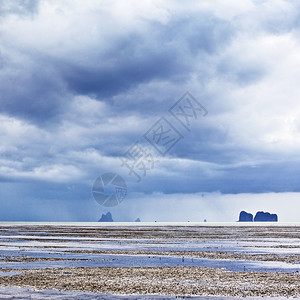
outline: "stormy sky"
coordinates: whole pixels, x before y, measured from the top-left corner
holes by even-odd
[[[47,0],[0,0],[0,221],[97,221],[104,212],[111,211],[116,221],[132,221],[138,217],[145,221],[203,221],[204,217],[211,221],[235,221],[241,209],[254,213],[260,209],[278,213],[280,221],[300,221],[297,211],[300,207],[300,161],[299,157],[300,143],[300,4],[296,1],[265,0],[257,1],[163,1]],[[121,175],[127,183],[127,196],[121,204],[112,208],[103,207],[95,201],[91,192],[96,177],[109,172]],[[148,141],[156,122],[166,122],[170,133],[179,138],[175,145],[170,138],[167,151],[160,152]],[[156,162],[146,170],[141,168],[131,169],[123,163],[135,144],[139,146]],[[184,127],[171,113],[171,107],[179,108],[180,101],[190,101],[194,106],[182,105],[189,128]]]

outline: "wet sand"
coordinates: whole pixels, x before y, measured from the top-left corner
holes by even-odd
[[[225,271],[218,269],[210,269],[198,267],[162,267],[158,268],[71,268],[59,269],[27,270],[20,275],[0,278],[1,284],[25,287],[32,286],[38,289],[48,289],[55,288],[61,290],[76,290],[94,292],[117,294],[154,294],[183,296],[196,295],[209,295],[239,297],[264,297],[268,296],[299,297],[300,293],[300,274],[294,274],[245,272],[235,272]]]
[[[251,271],[233,272],[222,269],[180,265],[176,266],[145,267],[134,264],[134,257],[141,255],[153,255],[161,257],[176,256],[183,262],[188,257],[216,259],[235,261],[240,260],[258,261],[262,263],[270,261],[299,264],[300,260],[300,226],[261,226],[257,227],[245,226],[154,226],[156,227],[138,225],[129,227],[123,226],[103,227],[67,226],[24,225],[20,226],[0,226],[0,258],[3,268],[0,272],[0,286],[32,287],[39,290],[54,289],[69,291],[80,291],[109,294],[128,295],[142,295],[197,296],[258,297],[300,297],[300,273],[264,272],[255,272]],[[92,262],[95,254],[113,254],[120,258],[125,254],[133,256],[133,266],[127,267],[71,267],[74,260],[88,260]],[[35,261],[43,261],[48,262],[47,267],[42,269],[8,269],[9,262],[15,262],[21,264],[26,264]],[[51,268],[51,264],[60,260],[69,261],[71,265],[61,268]],[[71,258],[67,255],[83,254],[83,258]],[[5,276],[5,272],[11,271],[13,275]]]

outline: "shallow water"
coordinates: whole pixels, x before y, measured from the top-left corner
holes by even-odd
[[[300,272],[300,264],[291,264],[282,262],[278,262],[234,260],[198,258],[171,256],[126,255],[122,254],[115,255],[105,254],[94,255],[80,254],[67,254],[62,258],[71,260],[47,261],[19,262],[0,262],[0,269],[30,269],[53,268],[80,267],[142,267],[183,266],[196,266],[212,268],[220,268],[231,271],[237,271],[278,272],[289,273]],[[45,257],[45,255],[30,255],[26,254],[31,257]],[[49,258],[57,257],[57,255],[46,255]]]
[[[209,251],[213,252],[224,251],[239,254],[300,254],[300,239],[298,235],[299,224],[292,227],[280,229],[277,224],[255,224],[252,229],[247,229],[248,236],[243,236],[243,231],[249,224],[233,223],[227,224],[219,223],[214,226],[210,223],[203,224],[186,223],[176,227],[174,223],[163,226],[159,223],[145,224],[125,224],[112,223],[108,224],[98,223],[80,223],[81,227],[77,224],[67,223],[60,225],[49,223],[42,223],[42,226],[27,223],[7,224],[1,223],[0,228],[0,268],[5,269],[61,268],[66,267],[136,267],[141,266],[145,267],[174,266],[200,266],[212,268],[222,268],[233,271],[296,272],[300,272],[300,264],[293,264],[269,261],[254,261],[215,259],[185,258],[174,256],[165,256],[159,255],[159,251]],[[132,255],[110,254],[109,251],[155,251],[155,255]],[[9,262],[7,258],[22,258],[22,256],[34,258],[49,259],[61,259],[58,261],[31,261]],[[106,251],[108,254],[72,253],[72,251]],[[153,231],[153,237],[135,237],[134,230],[139,233],[147,232],[146,235]],[[273,235],[269,238],[268,232],[270,228],[279,232],[282,236]],[[110,230],[114,233],[117,237],[110,237]],[[292,237],[284,237],[285,233],[292,234]],[[160,238],[160,232],[168,238]],[[240,234],[238,239],[233,237],[236,233]]]

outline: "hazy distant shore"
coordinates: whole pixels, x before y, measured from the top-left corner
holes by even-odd
[[[76,222],[41,222],[39,221],[35,222],[17,221],[19,222],[11,221],[0,221],[0,226],[18,226],[23,225],[28,226],[32,225],[67,226],[76,226],[99,227],[106,227],[110,226],[117,227],[123,226],[136,227],[150,226],[154,227],[165,226],[194,226],[209,227],[228,226],[249,227],[247,226],[256,227],[264,226],[271,227],[278,227],[300,226],[300,222],[237,222],[239,221],[231,222],[137,222]]]

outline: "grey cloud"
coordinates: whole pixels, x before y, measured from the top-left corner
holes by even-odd
[[[12,14],[19,16],[32,16],[38,12],[39,4],[40,0],[16,0],[12,1],[0,0],[0,16],[3,17],[7,15]]]
[[[237,58],[226,57],[220,61],[217,66],[217,70],[221,78],[228,81],[238,84],[236,85],[244,86],[256,83],[263,79],[267,72],[266,71],[264,66],[260,62],[258,57],[256,61],[251,62],[253,63],[240,61]]]
[[[150,23],[147,31],[143,35],[131,33],[118,39],[114,38],[108,39],[105,53],[101,49],[101,44],[95,45],[81,58],[71,53],[67,56],[62,58],[56,57],[55,52],[50,55],[41,54],[33,49],[22,53],[24,63],[19,65],[5,58],[5,68],[1,69],[3,79],[0,87],[0,91],[3,96],[1,107],[2,111],[41,123],[59,115],[67,106],[71,94],[79,94],[92,96],[110,101],[112,97],[125,93],[147,82],[166,80],[175,85],[185,83],[194,71],[194,59],[197,59],[197,55],[201,50],[210,55],[219,51],[230,42],[233,33],[232,26],[214,17],[203,15],[199,20],[187,19],[172,21],[165,25]],[[126,105],[127,110],[131,108],[130,103],[121,105],[122,111]],[[135,111],[140,109],[142,114],[144,112],[139,107],[135,107]],[[145,96],[148,90],[144,90]],[[141,98],[136,101],[143,101]]]
[[[0,86],[1,100],[1,104],[0,111],[19,117],[36,122],[43,123],[50,119],[56,118],[64,109],[68,105],[70,96],[59,76],[54,68],[46,61],[32,54],[28,54],[30,58],[28,63],[28,57],[24,58],[24,64],[16,66],[7,56],[5,59],[5,67],[0,70],[1,82]]]
[[[188,43],[190,50],[192,54],[196,55],[202,52],[212,55],[224,50],[228,46],[229,46],[235,34],[236,30],[232,24],[227,21],[218,18],[211,15],[199,14],[194,14],[189,18],[185,19],[174,26],[178,31],[178,39]],[[183,32],[185,37],[183,39]],[[177,46],[180,46],[179,42]]]
[[[119,56],[118,52],[113,53],[111,58],[113,61],[112,65],[105,67],[95,67],[73,65],[65,63],[61,63],[61,69],[62,75],[71,91],[80,94],[90,95],[102,98],[103,97],[110,97],[125,91],[138,84],[155,79],[161,79],[172,76],[178,72],[178,67],[176,67],[176,57],[171,53],[152,53],[150,54],[145,52],[139,57],[134,57],[134,53],[128,53],[125,57]]]
[[[250,36],[253,43],[257,41],[254,35],[266,35],[272,43],[274,35],[283,34],[297,24],[295,20],[290,24],[281,17],[277,20],[277,14],[256,18],[252,13],[225,20],[204,9],[194,12],[194,5],[182,12],[176,12],[162,22],[143,19],[139,28],[130,25],[124,28],[108,12],[109,18],[101,11],[100,29],[106,18],[111,20],[106,33],[100,30],[99,36],[83,36],[88,27],[74,27],[77,19],[67,14],[65,34],[58,37],[49,35],[49,41],[60,41],[49,50],[41,37],[34,42],[21,39],[9,40],[9,31],[0,45],[0,69],[1,117],[9,115],[12,119],[8,129],[21,120],[20,125],[5,132],[3,123],[0,150],[1,158],[0,199],[12,198],[23,207],[29,199],[31,208],[26,216],[28,220],[34,218],[34,202],[39,203],[40,209],[37,215],[45,217],[42,206],[52,200],[58,205],[61,198],[66,214],[61,217],[70,220],[85,207],[79,203],[83,198],[85,204],[91,199],[90,189],[95,178],[104,172],[111,171],[119,172],[126,178],[130,191],[148,194],[159,192],[166,194],[208,192],[220,191],[224,193],[300,191],[297,184],[299,163],[284,155],[281,150],[269,150],[269,141],[276,140],[277,131],[269,130],[261,115],[259,120],[254,119],[265,107],[260,101],[264,96],[267,100],[268,90],[264,93],[263,84],[269,85],[276,84],[277,77],[268,77],[276,66],[276,62],[270,66],[259,60],[260,50],[253,47],[253,55],[246,56],[247,42],[239,47]],[[184,135],[184,139],[174,147],[165,161],[161,163],[138,185],[117,160],[136,140],[141,140],[143,135],[159,117],[168,115],[168,109],[188,89],[210,113],[206,117],[198,121],[189,133],[173,120]],[[17,14],[19,23],[23,18],[40,12],[38,1],[1,2],[2,23],[9,14]],[[261,82],[261,96],[249,89]],[[275,52],[274,57],[289,55],[289,51],[283,47],[282,54]],[[23,217],[20,208],[17,214],[12,214],[10,219]],[[84,24],[89,17],[85,11],[80,21]],[[265,130],[267,134],[259,137],[257,142],[255,134]],[[256,120],[261,122],[251,131],[246,127],[256,125]],[[266,46],[267,51],[272,52],[267,45],[258,40],[257,44]],[[268,117],[274,117],[271,105]],[[39,17],[31,22],[42,22]],[[258,4],[255,14],[262,7]],[[296,42],[290,47],[296,50]],[[248,118],[254,118],[248,122],[242,122]],[[250,28],[249,24],[260,24]],[[65,13],[62,9],[60,17]]]
[[[229,24],[210,16],[200,16],[196,22],[189,19],[172,21],[165,25],[157,24],[150,24],[147,38],[137,35],[130,35],[127,37],[121,37],[121,42],[112,45],[110,49],[98,56],[92,56],[87,59],[94,61],[93,65],[80,65],[75,62],[61,62],[60,69],[69,87],[77,93],[86,94],[90,94],[102,97],[112,96],[145,82],[156,80],[172,79],[173,81],[183,82],[189,78],[190,72],[194,70],[193,65],[193,57],[197,59],[196,55],[201,51],[208,54],[213,54],[222,49],[226,45],[230,43],[234,30]]]
[[[160,192],[166,194],[207,192],[206,193],[218,191],[225,194],[277,192],[275,193],[288,192],[300,192],[299,186],[297,180],[299,177],[299,162],[281,163],[275,163],[271,162],[255,166],[239,166],[232,167],[224,165],[218,165],[217,172],[213,175],[208,175],[204,168],[198,167],[191,169],[186,173],[186,169],[181,169],[179,164],[176,173],[172,176],[168,176],[161,174],[152,175],[150,171],[148,176],[139,185],[132,182],[129,186],[130,192],[140,192],[147,193]],[[170,161],[169,169],[172,165],[172,161]],[[281,169],[280,173],[276,170]]]

